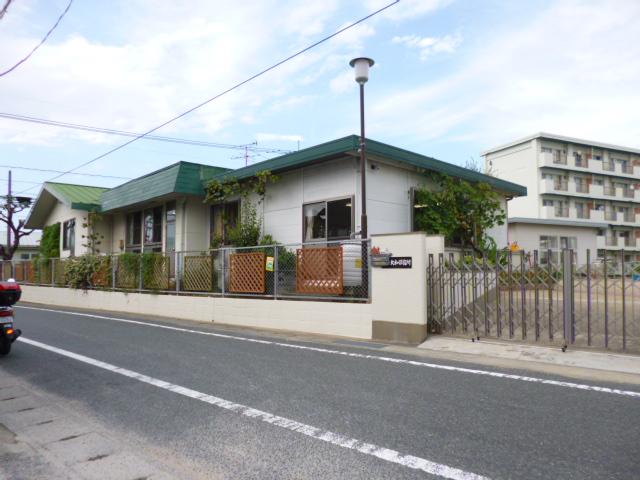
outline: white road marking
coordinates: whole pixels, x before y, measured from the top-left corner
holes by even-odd
[[[43,308],[21,306],[18,308],[53,312],[94,318],[158,328],[182,332],[268,345],[327,354],[339,355],[354,358],[373,360],[403,365],[407,365],[486,376],[505,379],[522,381],[589,391],[627,396],[640,399],[640,392],[569,382],[513,374],[430,363],[404,359],[337,350],[258,339],[190,329],[134,320],[77,312]]]
[[[397,451],[365,442],[336,433],[253,408],[155,378],[69,351],[23,337],[19,337],[19,341],[84,363],[146,383],[165,390],[197,400],[279,427],[319,440],[371,456],[406,467],[453,480],[490,480],[486,477],[410,455],[405,455]]]

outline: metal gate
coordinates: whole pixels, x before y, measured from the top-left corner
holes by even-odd
[[[629,253],[624,251],[601,258],[594,258],[588,250],[584,264],[578,266],[574,250],[550,251],[502,252],[492,257],[467,254],[429,255],[427,276],[428,320],[430,332],[465,336],[497,338],[560,345],[590,346],[623,351],[640,352],[640,261],[624,259]]]

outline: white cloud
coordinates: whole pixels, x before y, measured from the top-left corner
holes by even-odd
[[[618,1],[605,4],[579,1],[565,1],[551,6],[529,20],[519,18],[513,22],[502,22],[506,26],[489,34],[479,34],[474,51],[465,52],[465,58],[458,63],[458,69],[433,81],[413,88],[396,91],[371,106],[369,131],[412,138],[458,138],[462,134],[488,147],[535,132],[544,131],[632,146],[640,143],[640,57],[640,2]],[[468,51],[473,43],[474,38],[467,38]]]
[[[444,8],[453,2],[453,0],[403,0],[389,8],[383,13],[384,16],[393,20],[400,21],[414,19],[423,15],[435,12],[437,10]],[[376,10],[390,3],[390,0],[367,0],[365,3],[369,10]]]
[[[138,0],[120,4],[122,23],[113,27],[118,33],[115,40],[107,41],[104,36],[89,37],[78,33],[65,36],[62,30],[50,39],[29,61],[2,80],[4,111],[64,121],[136,131],[144,131],[218,93],[283,58],[310,42],[306,36],[320,35],[336,17],[337,0],[308,4],[270,0],[250,2],[193,0],[188,9],[175,3]],[[312,84],[321,77],[347,68],[347,59],[359,42],[374,33],[372,27],[363,25],[281,66],[275,70],[162,129],[161,133],[189,132],[200,136],[219,135],[229,126],[257,121],[261,116],[305,104],[309,96],[296,91],[299,87]],[[118,138],[50,127],[29,125],[4,120],[0,132],[0,141],[22,144],[62,145],[80,139],[90,143],[117,142]],[[16,11],[11,24],[2,19],[5,27],[0,32],[1,57],[0,68],[11,58],[33,47],[38,38],[25,25],[30,18],[30,9]]]
[[[277,134],[273,133],[256,133],[256,140],[259,142],[282,142],[280,141],[289,142],[302,142],[304,138],[300,135]]]
[[[337,93],[344,93],[350,90],[355,89],[357,85],[354,79],[354,75],[352,71],[347,71],[338,75],[331,80],[329,85],[331,90]]]
[[[451,35],[447,35],[440,37],[422,37],[415,35],[397,36],[392,39],[392,43],[405,45],[410,48],[417,49],[420,51],[420,56],[422,60],[426,60],[431,55],[439,53],[452,53],[455,51],[462,41],[462,36],[458,33]]]

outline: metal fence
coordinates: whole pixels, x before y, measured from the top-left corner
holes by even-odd
[[[640,352],[640,261],[625,261],[625,251],[599,259],[586,252],[586,262],[578,266],[574,250],[564,250],[560,252],[542,251],[504,253],[491,260],[487,256],[467,255],[429,255],[427,294],[429,302],[428,317],[430,332],[477,337],[489,337],[561,345],[591,346],[623,351]]]
[[[170,254],[156,253],[130,253],[94,256],[94,262],[86,288],[145,292],[271,298],[317,299],[339,301],[368,301],[370,297],[370,240],[353,240],[232,248],[224,248],[202,251],[174,252]],[[68,287],[74,262],[77,258],[40,259],[5,261],[0,269],[2,279],[14,278],[20,283],[26,284]]]

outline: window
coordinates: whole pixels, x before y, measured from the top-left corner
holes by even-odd
[[[176,201],[166,203],[166,208],[165,220],[166,224],[166,247],[165,245],[166,252],[170,252],[175,250],[176,228]]]
[[[554,201],[549,199],[543,199],[542,201],[542,205],[545,206],[552,206],[554,205]]]
[[[30,259],[30,254],[26,253],[22,253],[21,255],[20,253],[20,259],[22,260],[26,260]]]
[[[126,237],[126,250],[135,253],[140,253],[142,241],[142,212],[138,211],[127,215],[126,226],[127,224]]]
[[[560,258],[561,250],[570,249],[577,250],[577,237],[553,236],[543,235],[539,237],[539,248],[540,264],[547,264],[550,258],[552,263],[557,263]]]
[[[577,247],[577,238],[575,237],[565,237],[561,236],[560,239],[560,248],[563,249],[571,249],[575,250]]]
[[[63,225],[63,250],[68,250],[71,256],[75,254],[75,219],[71,219],[64,222]]]
[[[215,240],[221,240],[223,245],[227,243],[228,233],[230,229],[237,227],[240,217],[240,201],[236,200],[215,205],[212,206],[210,212],[210,241],[212,245]]]
[[[350,238],[353,229],[352,198],[345,198],[330,201],[326,201],[309,204],[303,206],[303,225],[304,229],[303,236],[303,241],[307,242],[312,241],[330,240]]]
[[[144,210],[144,242],[145,246],[150,245],[157,246],[162,243],[162,216],[163,210],[161,206]]]

